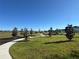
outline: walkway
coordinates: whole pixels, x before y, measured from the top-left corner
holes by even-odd
[[[9,53],[9,48],[18,41],[23,40],[23,38],[21,39],[13,40],[13,41],[6,43],[2,45],[0,45],[0,59],[12,59],[12,58]]]

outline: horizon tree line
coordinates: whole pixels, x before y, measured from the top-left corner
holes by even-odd
[[[66,36],[70,41],[71,41],[74,36],[74,31],[72,25],[68,25],[67,27],[66,25],[64,32],[65,30]],[[20,30],[20,34],[24,37],[25,37],[26,41],[28,38],[28,37],[33,35],[34,32],[31,27],[30,31],[26,28],[25,28]],[[47,31],[45,32],[48,32],[49,37],[52,37],[52,35],[57,35],[62,31],[58,29],[54,30],[53,30],[51,26],[50,29]],[[12,30],[12,36],[15,37],[18,35],[18,31],[16,27]],[[40,30],[39,28],[38,33],[43,33],[45,31],[40,31]]]

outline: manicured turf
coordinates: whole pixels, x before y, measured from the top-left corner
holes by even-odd
[[[72,40],[74,41],[68,42],[66,37],[62,35],[57,35],[59,36],[46,37],[42,37],[32,38],[28,41],[27,42],[25,41],[21,41],[13,45],[10,49],[10,54],[12,55],[13,59],[79,59],[79,38],[77,37],[76,37]]]

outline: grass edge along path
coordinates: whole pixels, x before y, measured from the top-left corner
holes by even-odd
[[[78,48],[79,42],[79,38],[78,37],[76,38],[77,37],[73,38],[73,41],[69,42],[68,42],[66,37],[64,36],[54,36],[52,37],[38,37],[40,38],[36,37],[37,38],[31,38],[30,41],[24,42],[26,41],[22,41],[15,44],[10,48],[10,53],[13,57],[13,59],[78,59],[79,57],[79,46]]]
[[[23,40],[22,37],[21,39],[17,39],[6,43],[2,45],[0,45],[0,59],[12,59],[12,58],[9,53],[9,48],[18,41]]]

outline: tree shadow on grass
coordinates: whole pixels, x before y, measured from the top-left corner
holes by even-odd
[[[74,42],[74,40],[68,41],[70,40],[63,40],[65,41],[61,41],[49,42],[44,43],[44,44],[48,44],[57,43],[61,43],[70,42]]]
[[[74,38],[79,38],[79,36],[75,36]]]

